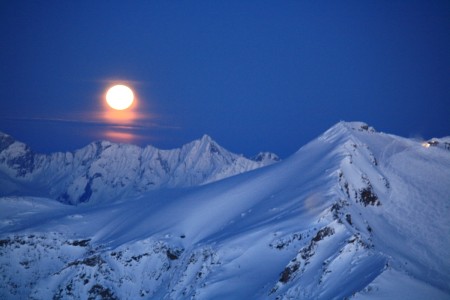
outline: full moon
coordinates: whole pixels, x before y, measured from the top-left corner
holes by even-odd
[[[132,90],[128,87],[124,85],[115,85],[108,90],[106,94],[106,101],[110,107],[116,110],[124,110],[130,107],[132,104],[134,100],[134,95]]]

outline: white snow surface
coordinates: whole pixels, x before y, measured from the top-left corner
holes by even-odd
[[[340,122],[287,159],[273,165],[201,186],[151,190],[91,205],[71,206],[46,198],[14,196],[0,197],[0,299],[11,299],[276,299],[450,299],[450,208],[450,150],[445,147],[445,139],[434,139],[439,143],[426,148],[422,142],[378,132],[361,122]]]

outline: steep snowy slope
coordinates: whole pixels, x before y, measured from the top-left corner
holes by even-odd
[[[65,203],[77,204],[84,202],[110,201],[115,198],[136,194],[153,189],[194,186],[203,184],[221,179],[274,163],[280,159],[274,154],[259,155],[260,160],[251,160],[239,155],[234,154],[221,147],[208,136],[185,145],[181,149],[162,150],[149,146],[143,149],[136,146],[104,142],[95,142],[75,152],[59,153],[48,155],[36,154],[26,145],[16,141],[9,136],[0,133],[0,196],[13,195],[42,196],[53,198]]]
[[[71,299],[85,298],[114,299],[364,299],[450,299],[450,257],[447,250],[450,245],[450,198],[450,151],[444,147],[425,147],[420,142],[376,132],[364,123],[342,123],[336,125],[286,160],[271,166],[198,187],[148,191],[137,197],[91,206],[70,206],[40,198],[0,197],[0,298]],[[446,139],[437,140],[445,146]]]

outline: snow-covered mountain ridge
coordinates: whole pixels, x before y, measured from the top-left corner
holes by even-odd
[[[437,143],[429,146],[418,141],[378,132],[365,124],[340,122],[284,161],[209,184],[188,189],[169,189],[149,191],[123,201],[86,206],[68,206],[49,199],[24,197],[2,197],[0,203],[0,299],[28,298],[36,299],[334,299],[450,299],[450,257],[447,252],[450,242],[450,151],[445,146],[449,138],[434,139]]]
[[[206,135],[200,139],[187,144],[178,149],[162,150],[149,146],[142,148],[133,145],[117,144],[105,141],[95,142],[75,152],[57,153],[48,155],[36,154],[26,145],[5,134],[0,133],[0,196],[11,195],[43,196],[53,198],[65,203],[77,204],[87,202],[109,201],[116,198],[141,193],[145,191],[162,188],[187,187],[204,184],[218,180],[277,162],[279,158],[273,153],[260,153],[254,160],[229,152]]]

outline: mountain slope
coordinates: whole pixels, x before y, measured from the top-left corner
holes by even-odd
[[[110,201],[116,198],[141,193],[145,191],[162,188],[186,187],[204,184],[268,165],[279,160],[275,154],[268,154],[258,161],[249,159],[229,152],[220,146],[206,135],[200,139],[185,145],[181,149],[162,150],[149,146],[143,149],[134,145],[117,144],[104,141],[92,143],[86,147],[74,152],[58,153],[48,155],[36,154],[26,145],[16,141],[6,134],[0,134],[0,183],[2,187],[0,195],[14,195],[41,196],[53,198],[65,203],[76,204],[86,202]]]
[[[282,162],[207,185],[185,189],[155,190],[121,201],[93,206],[67,206],[47,199],[5,197],[0,199],[0,269],[3,276],[0,282],[0,296],[5,299],[21,297],[41,298],[166,299],[398,299],[448,299],[450,295],[450,258],[446,250],[450,244],[449,198],[450,192],[450,151],[444,147],[424,147],[420,142],[376,132],[365,124],[341,122]],[[446,138],[437,142],[445,145]]]

